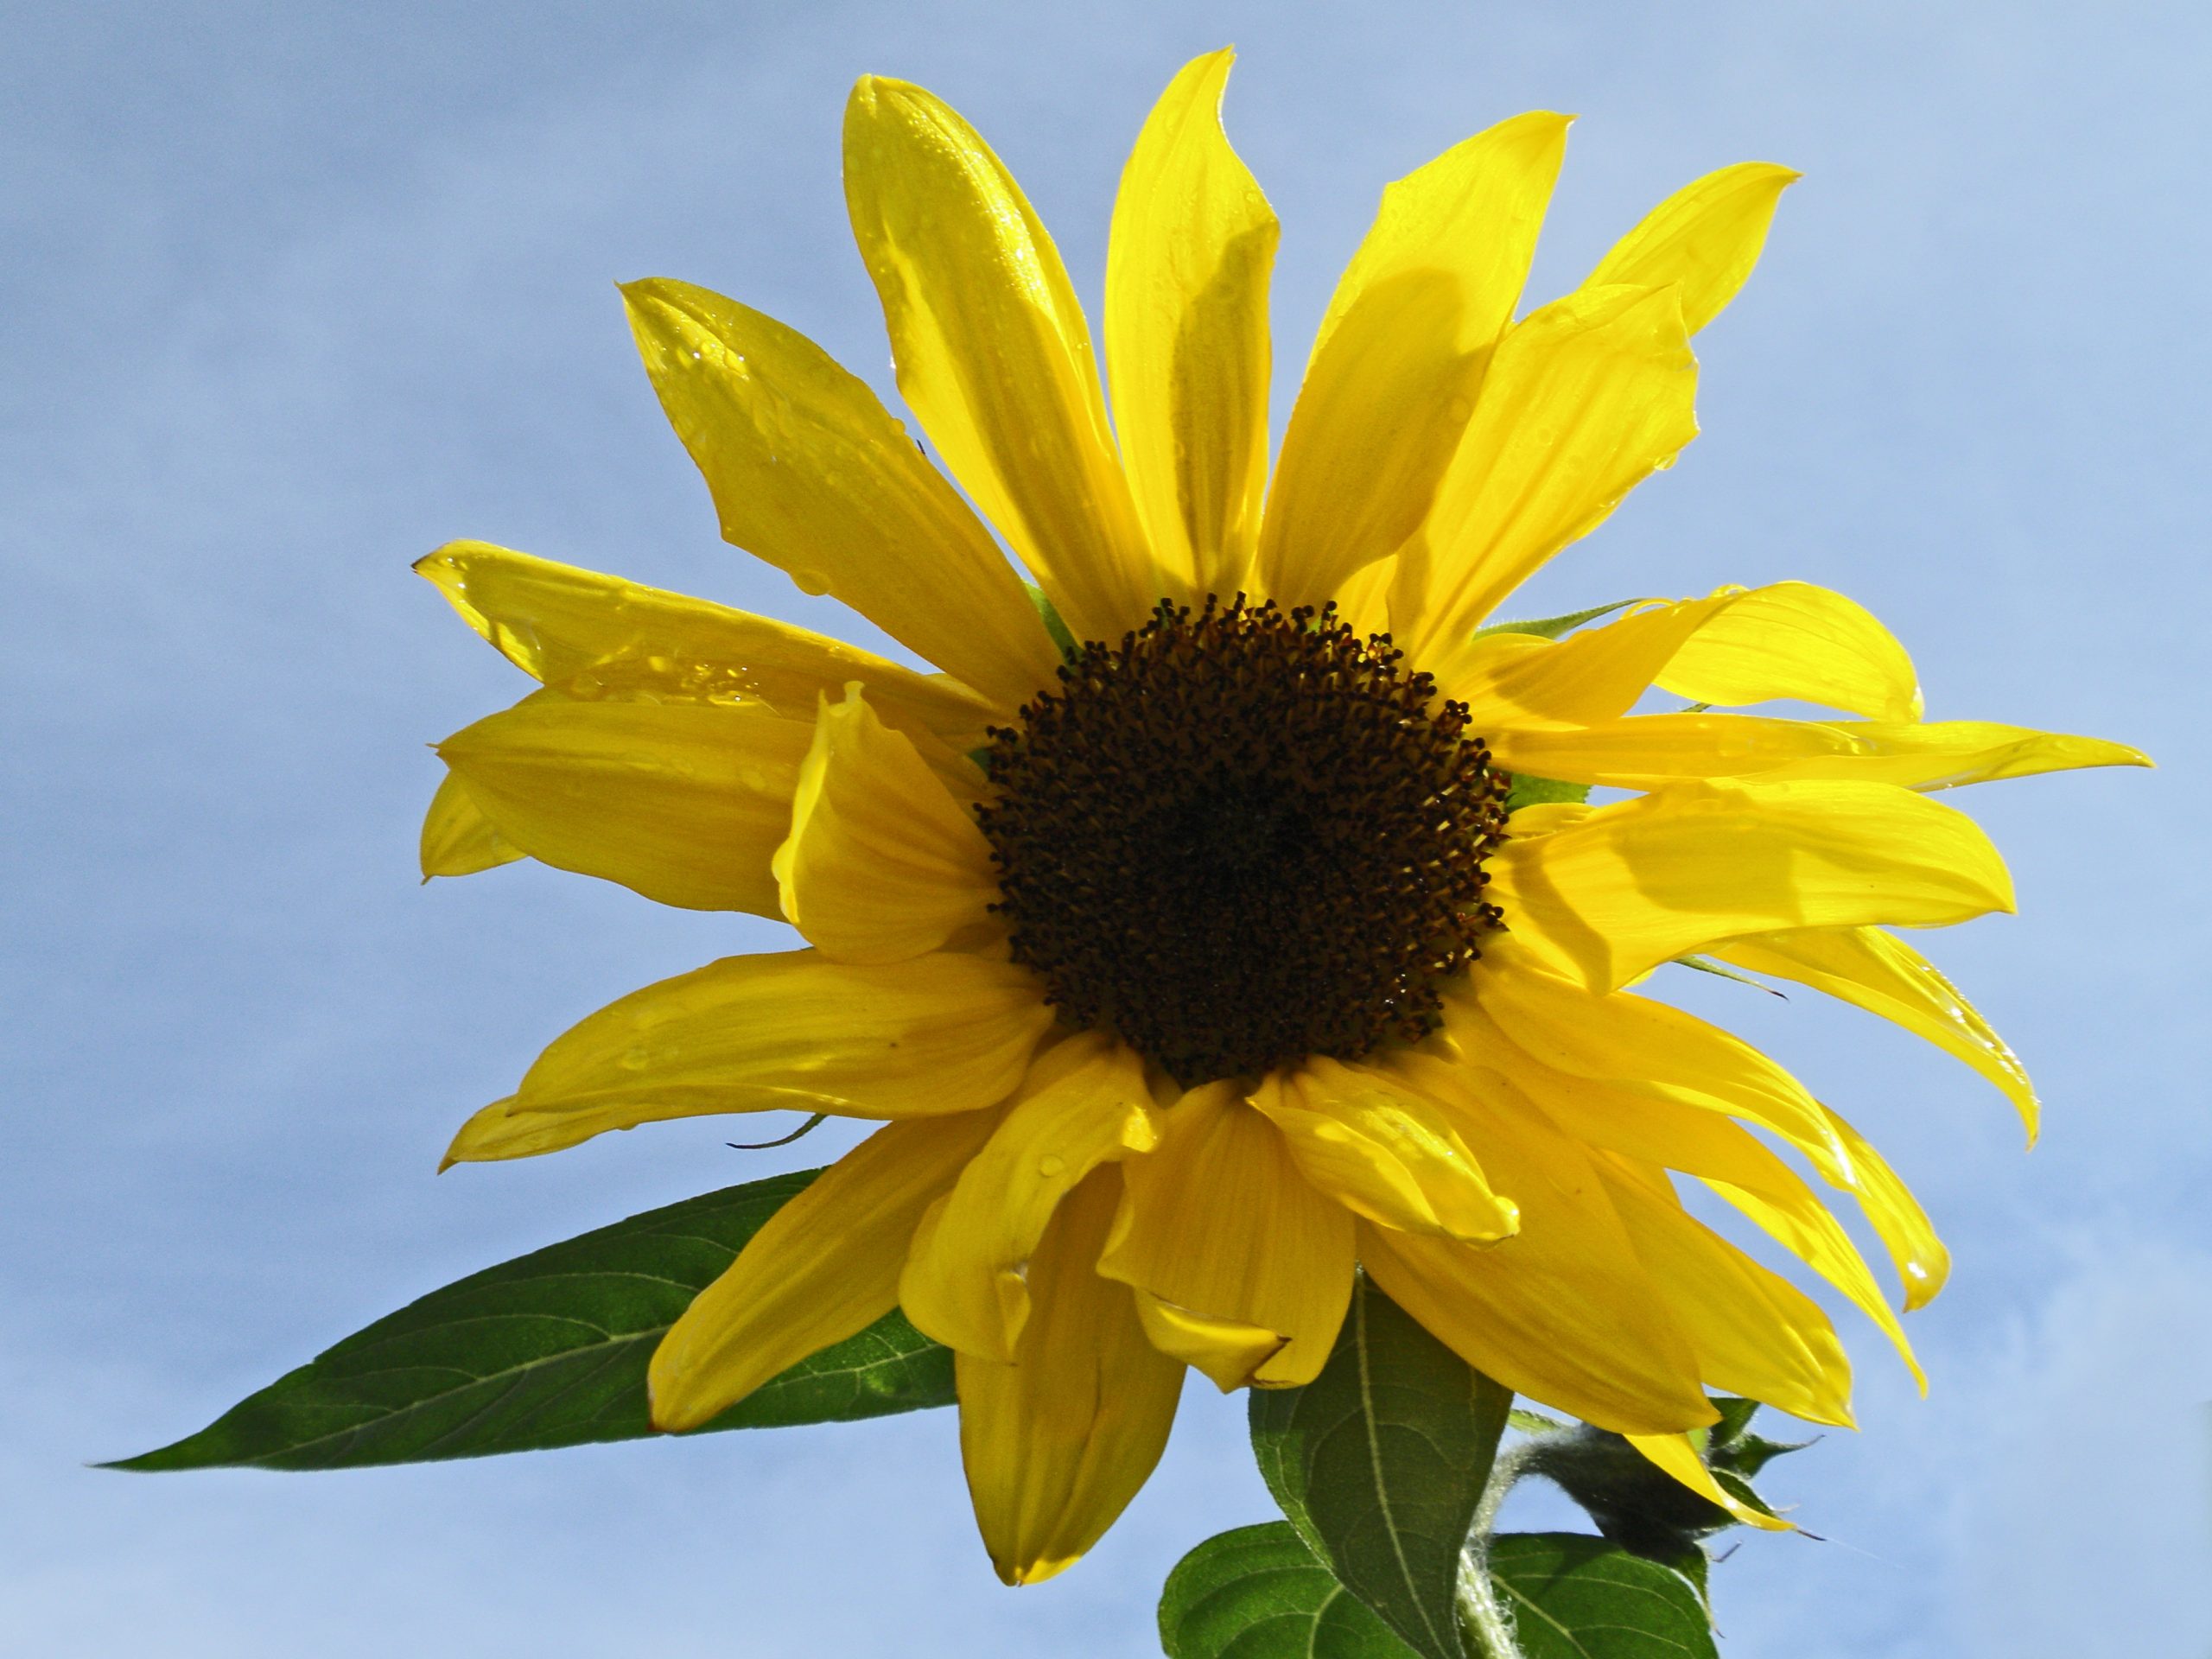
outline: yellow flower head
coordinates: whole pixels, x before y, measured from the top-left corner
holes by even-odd
[[[1277,221],[1217,124],[1227,51],[1186,66],[1151,114],[1122,177],[1108,261],[1103,390],[1086,321],[1051,239],[999,159],[955,111],[913,86],[864,79],[847,109],[844,180],[855,233],[885,308],[902,396],[981,519],[866,387],[793,330],[708,290],[656,279],[625,289],[645,365],[734,543],[855,609],[943,672],[920,673],[796,627],[474,543],[449,545],[418,567],[541,690],[453,736],[423,840],[426,872],[454,875],[527,855],[679,906],[785,918],[806,949],[723,960],[630,995],[569,1030],[454,1141],[448,1161],[521,1157],[659,1118],[798,1108],[885,1123],[778,1214],[665,1338],[650,1375],[655,1422],[689,1428],[895,1306],[957,1353],[962,1442],[983,1539],[1009,1582],[1049,1577],[1095,1542],[1154,1467],[1189,1365],[1226,1389],[1310,1382],[1338,1335],[1357,1267],[1468,1363],[1518,1392],[1637,1438],[1662,1465],[1710,1486],[1681,1435],[1712,1421],[1708,1386],[1825,1423],[1848,1421],[1847,1359],[1820,1308],[1687,1213],[1674,1177],[1703,1182],[1904,1343],[1893,1312],[1844,1230],[1771,1140],[1863,1205],[1916,1306],[1942,1286],[1946,1254],[1910,1192],[1846,1121],[1742,1041],[1626,987],[1690,954],[1819,988],[1902,1024],[1980,1069],[2032,1121],[2035,1096],[2012,1054],[1936,970],[1883,925],[1941,926],[2012,905],[2007,873],[1981,830],[1930,791],[2055,768],[2142,762],[2123,747],[1978,722],[1926,723],[1910,659],[1864,609],[1802,582],[1632,604],[1524,628],[1484,626],[1497,603],[1694,436],[1692,335],[1722,310],[1754,265],[1788,169],[1729,167],[1662,202],[1567,296],[1516,317],[1567,123],[1542,111],[1501,122],[1391,187],[1327,310],[1269,479],[1268,285]],[[1714,711],[1783,698],[1841,711],[1819,722]],[[1656,687],[1693,707],[1639,714]]]

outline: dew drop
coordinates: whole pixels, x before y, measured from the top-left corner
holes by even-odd
[[[810,567],[798,567],[790,573],[795,583],[806,594],[817,596],[827,594],[830,585],[829,577],[823,572]]]
[[[1039,1159],[1038,1170],[1040,1176],[1048,1179],[1057,1177],[1063,1173],[1065,1167],[1065,1160],[1058,1154],[1046,1154]]]

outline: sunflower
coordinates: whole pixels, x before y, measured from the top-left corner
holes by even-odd
[[[632,994],[571,1028],[452,1142],[448,1162],[537,1155],[656,1119],[793,1109],[883,1124],[778,1213],[666,1335],[650,1370],[654,1422],[681,1431],[895,1307],[956,1352],[962,1447],[982,1536],[1007,1582],[1048,1578],[1095,1542],[1155,1465],[1189,1366],[1225,1389],[1305,1384],[1325,1363],[1361,1270],[1446,1344],[1511,1389],[1613,1431],[1712,1491],[1684,1434],[1713,1420],[1709,1386],[1821,1423],[1848,1422],[1848,1362],[1821,1307],[1690,1215],[1677,1179],[1716,1193],[1867,1313],[1912,1361],[1894,1311],[1849,1236],[1784,1151],[1861,1206],[1917,1306],[1943,1284],[1946,1251],[1906,1187],[1848,1122],[1744,1041],[1630,987],[1681,959],[1811,986],[1900,1024],[1980,1070],[2034,1123],[2036,1098],[2016,1057],[1936,969],[1897,935],[2013,906],[2006,870],[1983,832],[1932,791],[2059,768],[2145,762],[2121,746],[1980,722],[1926,723],[1909,657],[1866,610],[1804,582],[1637,601],[1538,624],[1491,624],[1497,603],[1695,435],[1691,340],[1753,268],[1789,169],[1731,166],[1667,199],[1563,298],[1516,317],[1568,121],[1541,111],[1499,123],[1391,187],[1325,313],[1269,480],[1268,286],[1278,222],[1218,124],[1226,51],[1187,65],[1144,124],[1113,211],[1101,381],[1085,318],[1049,236],[997,156],[953,110],[911,84],[862,79],[844,118],[844,181],[853,229],[887,316],[899,386],[945,474],[863,385],[793,329],[702,288],[651,279],[623,290],[646,370],[734,543],[853,608],[940,672],[925,673],[790,625],[476,543],[451,543],[416,566],[540,690],[450,738],[423,838],[425,871],[455,875],[527,855],[677,906],[787,919],[805,948],[721,960]],[[1780,699],[1840,711],[1817,721],[1725,711]]]

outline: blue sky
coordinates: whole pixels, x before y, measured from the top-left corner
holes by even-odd
[[[1862,1017],[1699,980],[1679,994],[1775,1049],[1885,1146],[1942,1223],[1960,1262],[1952,1289],[1912,1325],[1936,1384],[1924,1403],[1859,1325],[1862,1427],[1777,1467],[1774,1486],[1827,1541],[1751,1538],[1717,1578],[1733,1654],[1917,1658],[2207,1652],[2212,1243],[2196,947],[2207,925],[2203,518],[2208,25],[2186,5],[1542,7],[909,3],[813,6],[10,6],[0,73],[0,500],[6,501],[0,1028],[14,1108],[1,1178],[0,1644],[39,1656],[483,1655],[1146,1654],[1160,1578],[1202,1535],[1270,1513],[1241,1443],[1242,1402],[1192,1391],[1162,1472],[1089,1562],[1041,1589],[1000,1589],[969,1531],[949,1416],[349,1475],[125,1478],[82,1465],[170,1440],[365,1320],[473,1268],[690,1192],[821,1158],[830,1131],[788,1154],[732,1154],[721,1124],[668,1125],[538,1162],[430,1174],[448,1134],[572,1019],[639,983],[776,938],[767,923],[662,911],[617,888],[526,866],[419,888],[411,859],[436,739],[518,694],[517,680],[405,567],[442,540],[471,535],[869,637],[728,547],[638,368],[611,283],[664,274],[725,289],[805,329],[889,395],[887,349],[837,191],[836,123],[854,75],[898,73],[953,99],[1014,166],[1094,300],[1117,168],[1151,97],[1189,54],[1237,41],[1229,124],[1284,220],[1275,316],[1285,382],[1382,184],[1499,116],[1538,105],[1580,111],[1531,295],[1558,292],[1665,190],[1726,161],[1775,158],[1805,170],[1746,296],[1701,339],[1703,437],[1523,599],[1528,612],[1796,575],[1851,591],[1916,650],[1933,715],[2002,719],[2139,742],[2163,770],[2000,784],[1970,802],[2012,858],[2023,911],[1929,943],[2036,1069],[2050,1128],[2030,1158],[2002,1102],[1970,1074]]]

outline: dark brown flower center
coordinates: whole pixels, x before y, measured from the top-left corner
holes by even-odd
[[[1059,671],[1060,685],[1023,708],[1019,728],[994,729],[985,766],[995,793],[977,810],[993,851],[1015,958],[1037,971],[1066,1022],[1109,1028],[1186,1087],[1219,1077],[1255,1075],[1312,1054],[1352,1059],[1390,1039],[1416,1039],[1434,1027],[1440,982],[1466,969],[1501,914],[1484,899],[1484,861],[1503,836],[1507,778],[1467,727],[1464,704],[1436,702],[1431,677],[1405,671],[1387,634],[1363,639],[1325,607],[1284,612],[1239,598],[1224,608],[1210,597],[1198,614],[1163,601],[1149,622],[1114,646],[1089,643]]]

